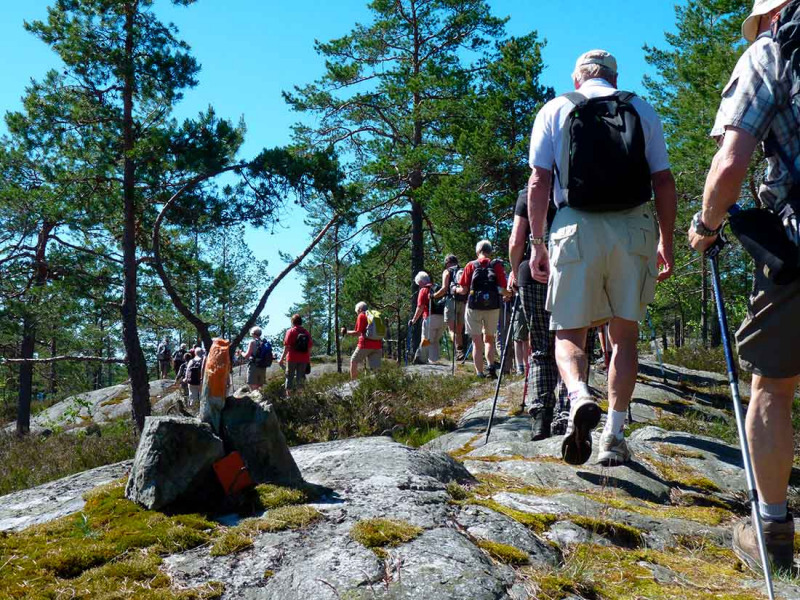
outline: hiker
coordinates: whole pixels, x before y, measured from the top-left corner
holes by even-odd
[[[795,113],[790,100],[794,84],[800,80],[797,72],[781,58],[781,41],[786,29],[779,12],[789,2],[777,0],[756,0],[752,11],[742,25],[742,34],[751,45],[740,58],[724,91],[711,135],[720,140],[720,147],[712,162],[705,186],[701,211],[694,215],[689,233],[690,245],[699,252],[704,252],[715,242],[724,222],[727,210],[739,199],[753,153],[761,141],[767,161],[767,172],[758,192],[758,199],[772,214],[779,213],[776,236],[791,231],[796,246],[797,226],[793,213],[798,200],[795,187],[800,183],[800,141]],[[800,374],[800,353],[794,352],[800,332],[800,279],[779,285],[771,281],[757,259],[752,294],[749,298],[747,315],[736,334],[741,369],[752,373],[751,396],[747,410],[746,430],[757,488],[768,556],[774,569],[792,571],[794,522],[787,510],[787,490],[793,461],[792,403]],[[761,565],[755,531],[748,519],[735,525],[733,533],[733,550],[751,568],[759,572]],[[800,14],[791,10],[786,15],[789,28],[800,26]]]
[[[295,390],[302,388],[305,384],[306,375],[310,372],[310,353],[313,346],[313,341],[310,334],[302,325],[302,318],[298,313],[291,317],[291,327],[285,334],[283,350],[279,362],[282,369],[286,369],[285,389],[287,397],[291,397]]]
[[[169,369],[171,365],[172,355],[169,339],[165,336],[157,348],[157,358],[159,370],[159,377],[162,379],[167,379],[169,374]]]
[[[415,277],[415,283],[420,287],[417,298],[417,308],[409,323],[410,328],[421,318],[423,319],[422,333],[420,345],[414,357],[415,364],[425,364],[429,362],[436,363],[440,358],[440,343],[444,326],[444,301],[435,302],[431,279],[428,273],[421,270]]]
[[[180,386],[182,400],[188,400],[189,396],[189,385],[186,379],[186,373],[189,363],[192,359],[192,355],[185,351],[177,371],[176,376],[175,383]]]
[[[527,325],[531,353],[528,377],[531,400],[528,411],[532,418],[531,425],[531,435],[533,442],[550,437],[557,397],[556,390],[559,380],[558,368],[555,359],[555,333],[549,329],[550,315],[546,308],[547,288],[547,277],[541,277],[537,280],[532,276],[529,263],[530,249],[528,242],[530,231],[528,216],[528,191],[527,187],[519,192],[515,208],[512,230],[509,240],[509,259],[511,266],[509,287],[518,287],[521,312]],[[555,205],[550,203],[547,218],[547,226],[551,225],[556,212]]]
[[[456,360],[463,361],[465,358],[466,346],[464,338],[465,314],[467,296],[454,293],[461,273],[457,257],[450,253],[445,259],[445,268],[442,274],[442,287],[432,296],[435,302],[442,298],[446,299],[444,314],[444,320],[451,334],[451,338],[456,352]]]
[[[456,293],[468,295],[465,317],[466,331],[473,341],[473,362],[477,375],[482,378],[488,376],[484,371],[484,358],[488,368],[488,375],[496,379],[495,352],[495,333],[500,316],[501,299],[510,298],[512,294],[506,289],[507,283],[506,274],[501,262],[492,259],[493,248],[489,240],[480,240],[476,246],[477,260],[469,262],[465,267],[456,287]]]
[[[344,326],[341,331],[342,336],[355,335],[359,336],[357,347],[350,359],[350,375],[352,381],[358,378],[358,364],[365,363],[371,371],[380,369],[382,361],[382,341],[386,330],[379,312],[368,310],[367,302],[358,302],[355,307],[357,318],[354,330],[348,330]]]
[[[200,396],[203,374],[203,364],[205,353],[202,348],[193,348],[194,356],[191,356],[191,352],[186,355],[191,357],[187,361],[185,369],[184,382],[187,385],[189,398],[188,403],[189,406],[199,405],[200,401]]]
[[[200,396],[200,420],[210,425],[215,434],[220,435],[222,412],[230,383],[231,367],[230,345],[228,341],[217,337],[213,342],[208,354],[204,359],[202,368],[203,374],[203,381]]]
[[[546,307],[551,312],[550,329],[555,330],[557,365],[569,391],[570,409],[567,431],[562,442],[562,459],[571,464],[582,464],[589,460],[592,450],[591,432],[601,419],[601,410],[587,387],[586,335],[590,326],[608,321],[613,350],[609,374],[609,413],[600,441],[599,463],[607,466],[625,463],[631,457],[623,431],[638,368],[638,324],[654,297],[656,281],[670,277],[673,260],[673,232],[677,201],[675,183],[670,168],[661,123],[653,108],[635,95],[617,90],[617,61],[610,53],[595,49],[578,57],[573,75],[575,91],[550,100],[536,115],[531,137],[529,163],[532,171],[527,192],[531,248],[530,268],[534,280],[549,283]],[[549,253],[544,239],[551,188],[558,210],[551,225]],[[657,223],[649,205],[654,193]]]
[[[173,353],[172,358],[172,366],[177,378],[177,376],[181,366],[185,361],[184,357],[187,352],[187,344],[182,343],[178,349]]]
[[[258,390],[266,383],[266,371],[272,364],[274,358],[272,345],[266,338],[262,338],[263,331],[259,326],[251,327],[250,334],[252,338],[245,353],[240,355],[242,360],[248,360],[247,384],[251,390]]]

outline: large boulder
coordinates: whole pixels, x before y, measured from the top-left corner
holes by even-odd
[[[281,431],[280,424],[271,404],[259,403],[247,396],[242,397],[228,397],[222,414],[221,429],[227,450],[240,452],[252,478],[257,483],[276,483],[288,485],[301,485],[303,479]]]
[[[151,510],[158,510],[174,504],[184,499],[192,498],[193,504],[198,505],[210,495],[218,491],[214,480],[213,463],[225,456],[223,441],[213,434],[210,427],[192,418],[171,417],[147,417],[126,490],[126,497]]]

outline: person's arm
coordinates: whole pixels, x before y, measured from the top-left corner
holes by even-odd
[[[513,296],[513,292],[508,289],[508,281],[506,275],[505,270],[501,262],[499,260],[494,264],[494,268],[497,280],[498,286],[500,290],[503,297],[507,300]]]
[[[456,294],[465,295],[469,293],[469,287],[471,282],[471,278],[473,270],[472,262],[470,262],[463,268],[461,276],[456,287]]]
[[[758,143],[757,138],[740,128],[730,127],[726,129],[721,147],[714,157],[705,184],[701,214],[701,221],[708,229],[717,229],[723,222],[728,209],[740,198],[741,186],[746,176],[752,155]],[[689,232],[689,242],[694,249],[702,253],[715,242],[717,236],[707,237],[698,235],[692,225]]]
[[[509,258],[511,269],[509,280],[509,289],[517,285],[520,264],[524,255],[528,225],[528,221],[519,215],[515,215],[511,233],[509,240]]]
[[[651,174],[651,178],[655,196],[655,205],[658,221],[660,236],[658,248],[658,262],[659,270],[658,281],[663,281],[671,276],[674,262],[673,255],[673,238],[677,207],[677,197],[676,186],[672,171],[668,169]]]
[[[442,280],[442,284],[441,289],[434,293],[433,298],[434,300],[438,300],[444,296],[449,293],[449,284],[450,272],[446,269],[443,273]]]
[[[423,312],[423,307],[419,306],[417,306],[416,310],[410,321],[410,324],[414,325],[421,316],[422,316]]]
[[[544,237],[550,193],[552,182],[552,171],[539,167],[533,167],[528,186],[528,223],[530,232],[533,237]],[[531,244],[530,266],[532,277],[540,283],[547,283],[550,272],[550,265],[549,256],[546,245],[542,244]]]

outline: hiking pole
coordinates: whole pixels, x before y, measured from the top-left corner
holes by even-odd
[[[501,368],[498,377],[494,397],[490,418],[488,423],[485,441],[487,445],[490,435],[499,394],[501,384],[504,370]],[[513,321],[519,306],[519,295],[517,294],[514,301],[512,312],[512,317],[511,321],[513,324]],[[501,358],[501,365],[504,364],[508,348],[508,344],[505,344]],[[510,323],[506,328],[506,334],[510,333]]]
[[[763,528],[759,510],[759,504],[758,495],[745,428],[745,417],[740,398],[737,369],[733,357],[732,348],[729,336],[727,317],[723,301],[719,271],[719,254],[728,241],[720,234],[714,244],[705,252],[710,261],[715,302],[717,306],[718,317],[723,345],[741,449],[746,480],[752,511],[752,521],[755,528],[759,548],[759,552],[769,599],[774,600],[774,593]]]
[[[651,331],[651,341],[655,350],[656,356],[659,363],[662,376],[663,383],[667,383],[663,360],[659,345],[657,339],[656,333],[653,325],[651,319],[649,309],[646,313],[646,319]]]
[[[455,313],[454,318],[453,333],[453,337],[452,341],[453,349],[452,356],[451,375],[455,376],[456,360],[456,349],[457,343],[456,343],[458,331],[458,313],[457,302],[453,300],[454,311]],[[463,344],[463,337],[462,339],[462,346]]]
[[[410,352],[411,348],[411,328],[410,324],[407,328],[406,341],[405,364],[405,366],[408,366],[408,356]]]

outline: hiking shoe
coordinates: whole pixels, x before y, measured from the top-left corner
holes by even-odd
[[[617,466],[629,461],[632,455],[624,437],[619,437],[613,433],[604,431],[601,436],[599,444],[598,463],[603,466]]]
[[[570,465],[580,465],[586,463],[592,455],[592,442],[591,433],[600,421],[602,413],[599,406],[592,397],[587,395],[578,398],[572,403],[566,432],[562,444],[562,459]]]
[[[551,424],[553,420],[553,408],[537,407],[530,411],[530,413],[533,418],[531,426],[531,441],[539,441],[551,437]]]
[[[492,379],[497,379],[497,368],[494,364],[488,368],[488,376]]]
[[[786,522],[762,521],[763,530],[767,548],[767,555],[773,571],[791,571],[793,564],[794,523],[792,515],[788,514]],[[736,524],[733,530],[733,551],[742,562],[760,576],[762,570],[756,530],[751,523],[751,519],[747,518]]]
[[[476,375],[478,378],[483,379],[487,378],[487,375],[483,372],[477,372]]]
[[[566,432],[569,419],[569,412],[565,411],[561,411],[554,418],[551,425],[551,435],[564,435]]]

